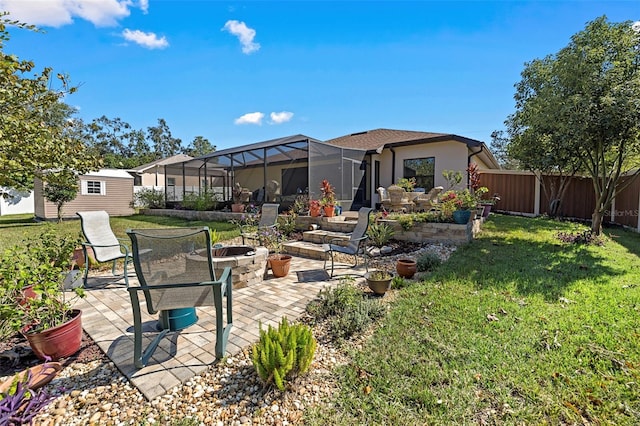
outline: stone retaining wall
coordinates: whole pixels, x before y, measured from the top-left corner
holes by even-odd
[[[394,232],[393,238],[398,240],[415,242],[445,243],[458,245],[470,242],[480,230],[481,220],[475,219],[464,225],[449,223],[426,223],[422,222],[414,224],[411,230],[404,230],[400,224],[394,220],[380,220],[391,226]]]
[[[471,241],[480,230],[482,219],[475,219],[464,225],[449,223],[415,223],[411,230],[405,231],[396,220],[382,220],[390,225],[394,231],[393,239],[415,242],[441,242],[455,244],[463,244]],[[296,230],[308,231],[312,225],[317,225],[318,229],[335,232],[341,232],[348,233],[352,232],[358,219],[339,216],[329,218],[323,217],[297,216],[296,221]],[[218,211],[198,211],[163,209],[143,209],[142,213],[148,215],[179,217],[190,220],[218,221],[239,220],[244,213],[237,213]]]

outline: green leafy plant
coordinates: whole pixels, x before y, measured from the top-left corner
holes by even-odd
[[[392,280],[392,287],[396,289],[401,289],[406,287],[409,286],[412,282],[400,276],[394,276]]]
[[[140,207],[154,209],[161,209],[165,208],[165,195],[163,191],[152,188],[144,188],[134,194],[134,205]]]
[[[78,178],[72,171],[67,173],[59,173],[54,175],[53,173],[48,177],[48,181],[44,187],[44,195],[46,199],[56,205],[58,222],[61,223],[63,214],[63,205],[75,199],[78,192]]]
[[[388,280],[392,278],[391,274],[383,270],[375,270],[368,273],[368,278],[375,281],[379,281]]]
[[[335,288],[326,288],[321,291],[318,299],[308,305],[307,310],[316,320],[326,320],[329,328],[329,334],[338,339],[346,339],[365,329],[375,320],[384,316],[386,309],[384,305],[377,300],[366,298],[361,290],[354,286],[354,280],[350,277],[343,277]]]
[[[386,223],[373,222],[369,226],[367,233],[369,240],[373,246],[377,247],[381,247],[388,243],[393,236],[394,232],[391,226]]]
[[[252,347],[252,360],[257,373],[265,385],[274,384],[279,390],[284,391],[286,380],[295,375],[305,373],[311,364],[316,349],[317,343],[311,332],[310,327],[302,324],[289,324],[285,316],[283,317],[277,329],[269,325],[265,331],[260,323],[260,340]]]
[[[280,231],[284,237],[288,237],[295,232],[296,228],[296,219],[298,215],[297,215],[292,208],[287,214],[278,216],[278,227]]]
[[[417,266],[417,270],[421,272],[432,271],[442,264],[441,260],[436,253],[426,252],[420,255],[417,259],[416,264]]]
[[[22,288],[31,285],[37,297],[24,299],[22,304],[15,302],[7,306],[2,307],[1,315],[2,322],[10,324],[16,331],[25,326],[31,326],[33,331],[51,328],[62,324],[67,321],[71,310],[72,300],[68,300],[63,288],[63,284],[66,273],[70,271],[73,251],[80,242],[79,238],[59,235],[51,229],[46,229],[37,239],[25,241],[20,245],[6,251],[0,260],[0,274],[6,294],[20,295]],[[84,288],[74,288],[75,297],[84,297]]]
[[[208,190],[206,190],[199,193],[189,193],[184,195],[182,202],[182,207],[189,210],[204,211],[211,210],[215,210],[220,200],[218,195]]]
[[[402,229],[406,231],[411,229],[414,225],[414,216],[411,214],[399,214],[401,215],[397,215],[396,219],[402,228]]]
[[[459,185],[462,180],[462,173],[459,171],[447,170],[443,170],[442,174],[444,178],[447,182],[447,186],[446,190],[450,190]]]
[[[396,185],[401,187],[406,190],[405,191],[409,192],[413,191],[416,185],[416,181],[415,177],[410,177],[412,178],[399,178]]]

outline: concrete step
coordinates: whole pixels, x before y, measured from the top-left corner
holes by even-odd
[[[307,258],[325,260],[326,252],[322,246],[322,244],[316,244],[311,242],[305,241],[295,241],[282,244],[286,253],[296,256],[306,257]]]
[[[357,218],[354,220],[344,220],[346,219],[340,220],[323,222],[320,224],[320,228],[325,231],[346,233],[350,233],[354,230],[357,223]],[[333,219],[332,217],[328,219]]]
[[[303,241],[312,243],[321,244],[327,239],[340,238],[338,239],[348,240],[350,235],[340,232],[336,232],[324,230],[320,230],[306,231],[303,232]]]

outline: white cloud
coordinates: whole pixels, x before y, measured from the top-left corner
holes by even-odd
[[[130,15],[130,8],[138,7],[146,12],[148,5],[148,0],[139,0],[139,4],[136,6],[132,0],[32,0],[28,1],[22,0],[0,0],[0,10],[8,11],[10,19],[16,19],[30,24],[57,27],[73,23],[73,18],[79,18],[89,21],[98,27],[118,25],[118,21]]]
[[[251,112],[253,113],[248,113],[243,115],[235,120],[234,123],[238,125],[245,124],[251,124],[260,125],[262,124],[262,120],[264,117],[264,113],[260,112]]]
[[[279,124],[287,122],[291,120],[294,114],[291,112],[285,111],[281,111],[283,112],[271,112],[270,115],[271,120],[273,124]]]
[[[141,46],[150,49],[161,49],[165,48],[169,46],[168,42],[164,36],[160,38],[154,33],[150,32],[146,33],[139,30],[133,30],[125,29],[122,33],[123,37],[127,40],[136,43]]]
[[[242,45],[242,49],[243,53],[248,54],[256,51],[260,49],[260,44],[253,41],[257,32],[253,29],[247,27],[245,23],[235,20],[228,20],[225,24],[222,30],[226,30],[231,34],[237,36]]]
[[[139,7],[144,14],[146,14],[148,13],[149,1],[150,0],[139,0]]]

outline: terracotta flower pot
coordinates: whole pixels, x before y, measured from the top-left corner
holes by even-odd
[[[237,213],[241,213],[245,211],[245,205],[243,204],[232,204],[231,206],[232,212]]]
[[[269,264],[272,271],[274,277],[278,278],[287,276],[289,272],[292,256],[288,255],[273,255],[269,257]]]
[[[335,206],[327,206],[323,207],[325,217],[333,217],[335,214]]]
[[[20,305],[23,306],[27,304],[28,300],[33,299],[37,297],[37,295],[33,289],[33,285],[29,285],[22,288],[22,295],[18,296],[18,300],[17,300]]]
[[[70,319],[61,325],[38,332],[30,332],[30,326],[23,328],[22,333],[27,339],[34,353],[39,359],[44,360],[46,355],[54,361],[74,354],[80,349],[82,338],[81,311],[74,308],[71,312]]]
[[[399,276],[405,278],[409,278],[409,279],[413,277],[417,270],[417,264],[415,260],[409,259],[399,259],[396,264],[396,270]]]
[[[309,212],[311,217],[316,217],[320,216],[321,210],[318,206],[318,208],[311,207]]]

